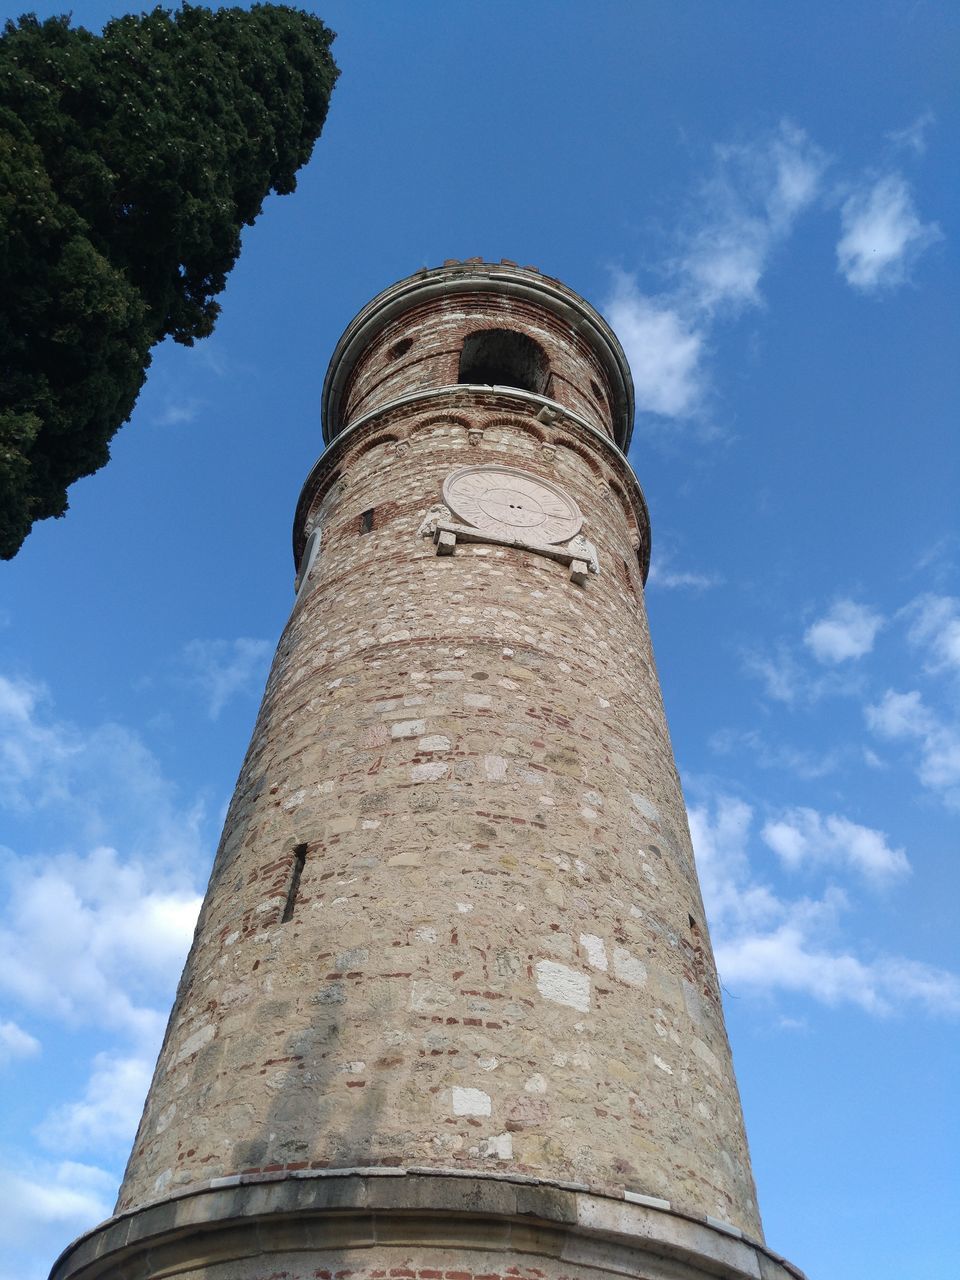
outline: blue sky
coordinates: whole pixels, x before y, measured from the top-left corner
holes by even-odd
[[[15,561],[0,568],[0,876],[0,1279],[42,1277],[65,1241],[110,1211],[268,664],[292,600],[290,525],[299,487],[320,450],[319,397],[326,364],[341,329],[369,298],[397,278],[452,257],[510,258],[558,276],[604,310],[633,363],[639,409],[631,457],[650,504],[655,546],[647,605],[709,913],[769,1243],[819,1280],[951,1280],[955,1276],[960,975],[957,917],[960,796],[960,533],[958,529],[957,8],[943,3],[453,3],[343,3],[324,4],[342,73],[324,135],[295,195],[269,201],[228,284],[216,334],[192,350],[164,346],[107,469],[73,487],[68,517],[39,526]],[[73,19],[96,29],[121,8],[78,2]]]

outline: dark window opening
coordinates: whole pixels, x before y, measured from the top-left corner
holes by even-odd
[[[307,844],[297,844],[294,849],[290,881],[285,904],[281,919],[282,924],[288,922],[292,919],[300,882],[305,863]]]
[[[374,516],[375,508],[370,508],[361,513],[359,520],[359,533],[364,534],[368,533],[374,529]]]
[[[632,595],[636,595],[636,589],[631,571],[630,566],[627,560],[623,558],[622,563],[622,575],[625,585]]]
[[[460,357],[458,380],[459,384],[476,384],[510,386],[538,394],[544,394],[550,370],[546,354],[538,344],[524,334],[509,330],[489,329],[475,332],[467,336]]]
[[[591,379],[590,384],[591,391],[595,399],[601,404],[605,404],[605,397],[601,388],[595,381]]]
[[[392,361],[398,359],[407,353],[413,345],[414,340],[408,337],[400,340],[391,346],[388,352],[388,359]]]
[[[700,932],[699,931],[696,922],[692,915],[688,914],[688,920],[689,928],[696,933]]]

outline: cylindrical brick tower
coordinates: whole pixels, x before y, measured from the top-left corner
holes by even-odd
[[[114,1218],[69,1248],[54,1267],[54,1280],[170,1276],[208,1280],[353,1277],[357,1280],[567,1280],[570,1276],[782,1280],[798,1273],[764,1247],[714,965],[643,607],[650,532],[642,493],[625,456],[633,419],[632,379],[621,347],[601,316],[565,286],[529,268],[471,260],[421,272],[378,295],[351,323],[335,349],[322,396],[325,452],[306,482],[295,517],[296,594],[237,786]]]

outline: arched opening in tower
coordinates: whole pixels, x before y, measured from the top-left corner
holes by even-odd
[[[544,395],[549,374],[549,363],[545,352],[536,342],[522,333],[500,329],[486,329],[477,331],[467,336],[460,356],[458,383],[463,384],[475,384],[509,386]]]

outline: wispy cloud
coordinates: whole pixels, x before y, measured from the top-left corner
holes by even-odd
[[[911,742],[917,750],[916,771],[921,785],[937,793],[949,807],[960,809],[960,726],[947,720],[929,707],[917,689],[902,693],[888,688],[878,702],[866,706],[865,713],[867,726],[881,738]]]
[[[926,580],[939,585],[944,585],[956,579],[958,567],[957,554],[960,547],[960,533],[951,530],[937,538],[925,547],[915,561],[914,571],[925,576]]]
[[[197,880],[204,873],[208,855],[200,833],[201,810],[181,806],[153,756],[137,736],[112,723],[85,730],[55,719],[48,696],[36,685],[0,677],[0,801],[15,815],[46,820],[47,848],[20,852],[0,847],[0,990],[45,1018],[110,1027],[135,1036],[154,1037],[163,1020],[155,1005],[163,1007],[183,959],[200,902]]]
[[[723,729],[712,735],[709,741],[710,750],[719,755],[728,756],[740,749],[746,749],[751,753],[756,764],[763,769],[781,769],[796,778],[815,780],[835,772],[851,750],[834,747],[824,753],[798,748],[786,743],[771,742],[757,730],[738,731],[731,729]]]
[[[24,680],[12,680],[0,675],[0,803],[7,809],[22,811],[61,797],[69,787],[68,774],[80,763],[84,743],[67,727],[45,723],[38,710],[47,700],[46,690],[40,685]]]
[[[738,309],[761,304],[760,281],[776,248],[791,235],[796,220],[817,198],[829,159],[801,128],[784,121],[776,132],[748,143],[716,147],[714,173],[705,181],[698,203],[707,215],[686,231],[676,266],[691,306],[699,312],[713,313],[720,308]]]
[[[0,1169],[0,1234],[7,1248],[37,1249],[37,1268],[28,1275],[40,1278],[48,1273],[50,1259],[42,1255],[49,1246],[51,1228],[65,1239],[108,1216],[116,1190],[116,1178],[109,1172],[93,1165],[67,1161],[56,1162],[30,1161],[14,1152]]]
[[[683,571],[651,566],[648,581],[648,586],[674,590],[679,589],[683,590],[702,591],[722,584],[722,578],[718,576],[691,571]]]
[[[785,811],[762,827],[761,838],[789,870],[797,870],[806,864],[849,867],[877,886],[900,878],[909,872],[910,866],[903,848],[891,848],[884,833],[861,825],[839,815],[823,815],[811,808],[797,807]]]
[[[817,898],[784,898],[754,871],[749,854],[754,822],[754,808],[738,798],[718,792],[689,810],[691,830],[717,962],[723,982],[734,990],[771,996],[782,991],[805,996],[827,1005],[851,1004],[878,1016],[916,1005],[932,1015],[960,1016],[960,980],[954,973],[899,956],[861,957],[842,939],[841,920],[849,905],[847,894],[830,886]]]
[[[921,114],[909,125],[899,130],[891,131],[886,135],[894,148],[910,152],[917,156],[923,155],[927,148],[927,135],[935,123],[935,117],[933,111],[927,110]]]
[[[203,857],[199,830],[204,814],[197,804],[186,809],[141,738],[123,726],[109,721],[86,729],[56,718],[48,689],[34,682],[0,676],[0,804],[14,816],[47,817],[54,848],[68,835],[69,845],[109,843],[135,854],[163,860],[164,867],[187,865]]]
[[[890,173],[864,184],[849,195],[841,206],[841,235],[836,249],[839,271],[850,285],[864,292],[878,292],[906,282],[913,266],[926,249],[943,238],[938,223],[923,223],[916,210],[908,182],[900,173]]]
[[[156,413],[154,419],[155,423],[160,426],[173,426],[195,421],[204,405],[202,400],[192,398],[187,400],[175,401],[168,401],[163,408]]]
[[[647,584],[648,588],[659,588],[671,590],[688,590],[697,592],[721,585],[724,579],[717,574],[675,568],[673,553],[662,549],[655,552],[650,568]]]
[[[133,1140],[152,1075],[155,1055],[128,1056],[104,1052],[97,1055],[82,1099],[52,1108],[37,1130],[41,1142],[52,1151],[63,1153],[101,1151],[123,1155]]]
[[[960,673],[960,598],[927,593],[915,598],[902,612],[909,621],[908,638],[911,644],[927,651],[926,670],[934,674],[946,672]]]
[[[743,142],[715,146],[709,173],[698,183],[685,213],[679,213],[652,288],[640,282],[635,272],[617,271],[604,309],[623,344],[634,375],[638,413],[651,416],[659,427],[695,422],[704,430],[712,385],[709,363],[712,336],[718,326],[764,304],[763,280],[773,260],[793,234],[799,220],[826,197],[825,178],[834,160],[800,126],[784,120],[777,129]],[[894,170],[853,183],[842,183],[841,232],[836,248],[839,272],[850,285],[869,294],[903,284],[920,255],[943,235],[937,223],[921,221],[906,177]],[[932,118],[927,112],[906,128],[888,136],[895,148],[921,155]]]
[[[767,697],[774,701],[792,705],[800,699],[801,691],[805,689],[807,682],[805,674],[787,645],[781,642],[772,650],[747,649],[741,656],[745,673],[759,680]]]
[[[805,632],[804,643],[818,661],[825,664],[834,664],[862,657],[871,652],[875,638],[884,621],[881,616],[867,607],[848,599],[841,599],[834,604],[826,615],[814,622]]]
[[[632,370],[638,412],[676,419],[686,418],[699,411],[705,391],[705,377],[702,365],[706,338],[693,317],[684,315],[680,307],[663,298],[654,298],[643,294],[632,277],[619,273],[614,291],[606,306],[606,313],[624,348]]]
[[[741,654],[744,671],[760,682],[766,699],[792,707],[810,708],[826,697],[837,696],[862,698],[866,726],[878,739],[903,745],[912,757],[917,779],[951,808],[960,808],[960,722],[955,709],[960,690],[956,677],[960,675],[960,597],[924,593],[886,619],[876,611],[848,599],[840,600],[804,631],[804,647],[821,666],[817,669],[802,661],[803,651],[783,640],[768,650],[752,649]],[[912,662],[910,684],[916,683],[918,676],[947,678],[949,683],[934,700],[918,687],[868,692],[873,678],[853,664],[871,653],[880,629],[905,623],[908,645],[921,656],[920,669]],[[760,764],[778,764],[785,753],[770,750],[757,733],[726,731],[713,737],[712,748],[722,754],[741,744],[754,750]],[[859,756],[870,768],[881,768],[885,763],[867,746],[859,746]],[[803,756],[796,758],[800,776],[817,776],[803,770]],[[833,764],[841,758],[834,749]]]
[[[153,1041],[164,1020],[152,1001],[172,989],[189,944],[200,903],[200,894],[186,883],[157,884],[157,868],[122,860],[115,849],[99,848],[87,854],[64,854],[42,860],[7,855],[0,868],[7,903],[0,926],[0,988],[26,1008],[69,1023],[95,1023]]]
[[[10,1020],[0,1020],[0,1066],[18,1058],[34,1056],[41,1050],[40,1040],[22,1029],[18,1024]]]
[[[798,127],[784,122],[777,131],[748,143],[715,148],[712,171],[697,193],[693,212],[682,226],[664,270],[669,284],[657,293],[645,292],[631,274],[618,273],[605,310],[624,345],[634,375],[638,411],[676,421],[698,417],[702,413],[710,384],[705,365],[711,328],[723,317],[762,303],[761,279],[775,250],[790,234],[797,218],[816,198],[829,159]]]
[[[118,1157],[132,1137],[176,983],[196,920],[209,853],[201,833],[202,810],[184,804],[139,736],[111,722],[86,728],[57,719],[50,695],[40,685],[0,676],[0,803],[6,810],[5,838],[12,842],[23,823],[32,846],[18,851],[0,846],[0,991],[8,1005],[28,1012],[32,1026],[44,1025],[44,1060],[52,1062],[59,1049],[57,1035],[92,1026],[105,1050],[92,1062],[87,1082],[77,1084],[77,1096],[52,1107],[36,1132],[57,1153],[76,1153],[78,1161],[36,1161],[16,1151],[0,1153],[0,1236],[6,1246],[24,1251],[17,1276],[46,1275],[51,1236],[68,1236],[109,1214],[116,1183],[114,1173],[82,1160],[91,1150]],[[20,1080],[40,1047],[35,1037],[11,1020],[0,1023],[0,1058],[21,1059]],[[36,1274],[23,1264],[35,1256],[41,1260]]]
[[[767,649],[745,649],[742,654],[743,671],[759,681],[767,698],[790,706],[811,706],[829,696],[855,696],[863,687],[860,677],[854,672],[834,670],[814,673],[804,666],[791,645],[782,641]]]
[[[206,700],[208,713],[212,719],[217,719],[224,708],[234,697],[258,694],[262,689],[273,647],[268,641],[242,637],[231,640],[193,640],[184,647],[183,656],[187,682],[199,690]]]
[[[811,706],[827,696],[854,696],[863,691],[864,677],[852,667],[852,662],[866,656],[872,651],[877,634],[885,624],[885,618],[875,610],[847,598],[840,598],[820,617],[807,627],[803,635],[803,647],[783,639],[766,648],[756,647],[743,649],[742,655],[743,671],[760,681],[766,698],[790,706]],[[811,666],[807,654],[817,661],[818,667]]]

